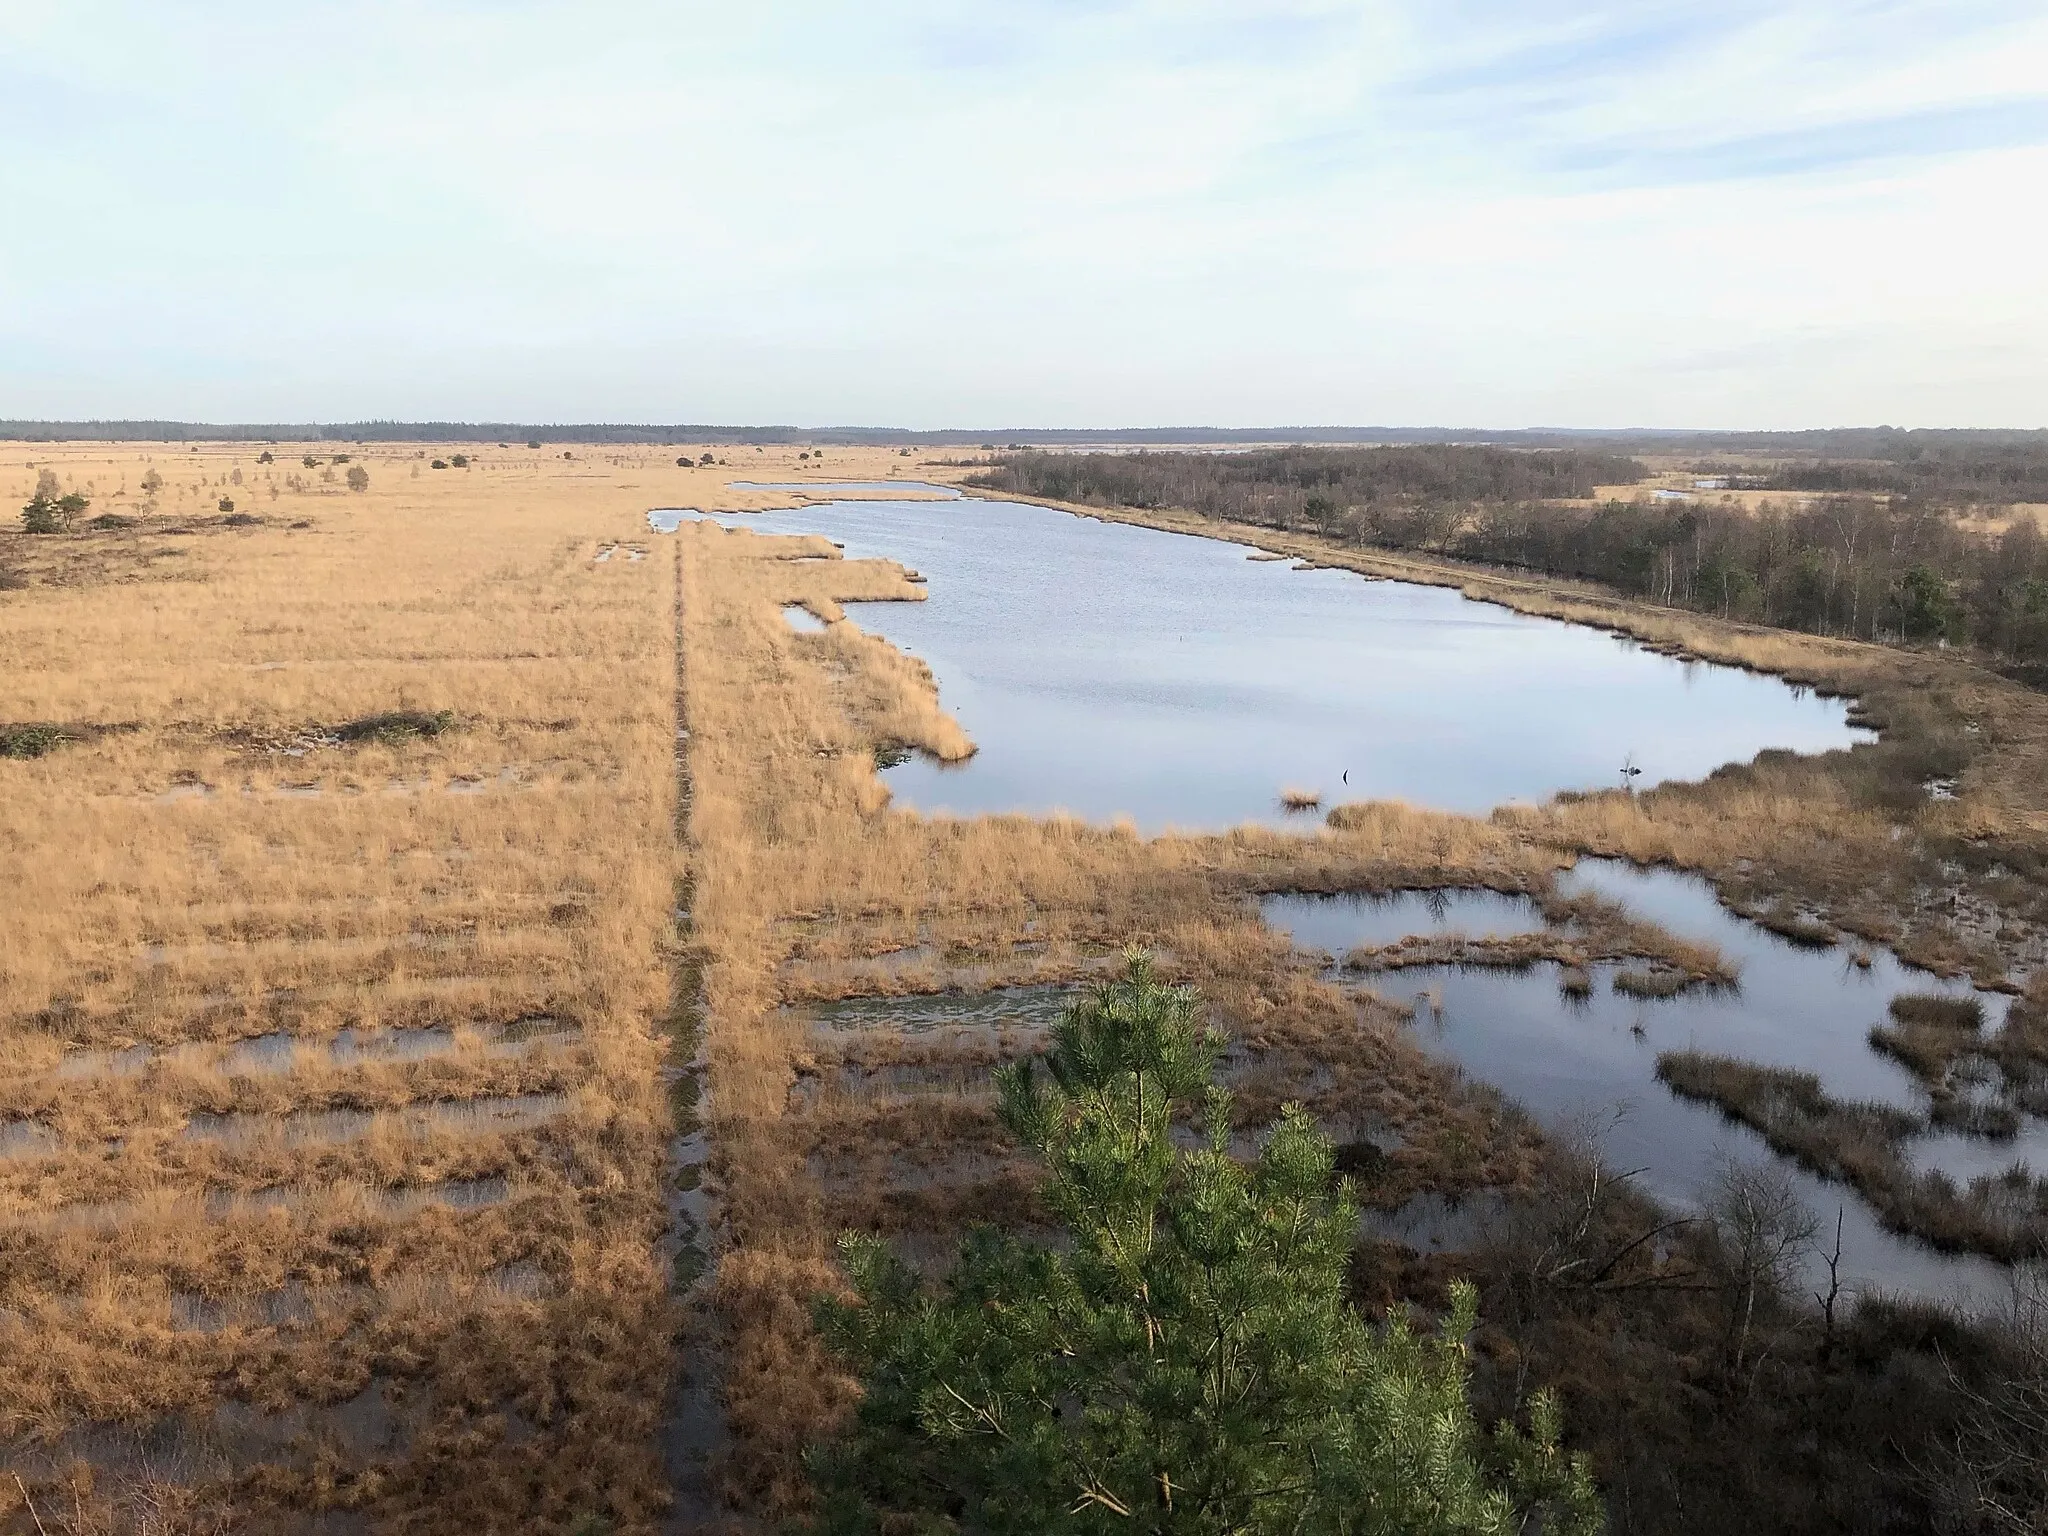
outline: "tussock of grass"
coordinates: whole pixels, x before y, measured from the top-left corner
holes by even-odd
[[[1612,981],[1613,989],[1618,993],[1649,999],[1663,999],[1675,996],[1702,980],[1679,970],[1654,967],[1627,967],[1616,971]]]
[[[1585,968],[1600,961],[1645,960],[1650,964],[1623,971],[1614,978],[1617,990],[1653,997],[1670,997],[1694,986],[1731,986],[1738,974],[1715,947],[1681,939],[1655,925],[1634,918],[1623,908],[1594,895],[1559,896],[1546,872],[1531,878],[1535,898],[1549,926],[1537,933],[1476,937],[1458,933],[1411,935],[1389,944],[1352,949],[1341,960],[1347,970],[1366,973],[1421,966],[1458,965],[1519,970],[1544,962],[1557,963],[1565,973],[1561,983],[1569,994],[1588,995],[1592,984]],[[1585,991],[1578,990],[1574,976],[1585,976]]]
[[[1868,1034],[1871,1047],[1895,1058],[1934,1089],[1942,1088],[1957,1060],[1980,1049],[1984,1011],[1977,999],[1928,994],[1898,996],[1888,1006],[1895,1024],[1874,1026]]]
[[[1985,1013],[1980,999],[1913,993],[1895,998],[1888,1007],[1894,1023],[1873,1027],[1868,1036],[1871,1047],[1896,1059],[1924,1083],[1932,1098],[1932,1116],[1938,1125],[2005,1140],[2017,1135],[2021,1112],[2048,1113],[2048,1031],[2036,989],[2011,1004],[2005,1026],[1991,1036],[1984,1033]],[[2002,1102],[1988,1102],[1975,1090],[1988,1086]]]
[[[1820,949],[1832,947],[1839,939],[1837,930],[1810,915],[1773,906],[1746,913],[1758,925],[1802,947]]]
[[[434,738],[456,727],[456,715],[451,709],[432,712],[398,710],[382,712],[346,722],[334,728],[333,734],[342,742],[353,743],[373,742],[384,745],[396,745],[416,740]]]
[[[1892,999],[1887,1010],[1901,1025],[1973,1036],[1981,1030],[1985,1015],[1981,1000],[1973,997],[1961,997],[1939,994],[1903,994]]]

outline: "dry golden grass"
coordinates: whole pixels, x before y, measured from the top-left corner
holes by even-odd
[[[1791,890],[1844,925],[1982,970],[2000,951],[1924,905],[1930,868],[1985,837],[1984,889],[1991,863],[2043,833],[2048,726],[2013,689],[1945,661],[1831,645],[1252,530],[1224,530],[1276,552],[1422,581],[1857,694],[1892,727],[1891,758],[1761,764],[1706,783],[1470,818],[1394,804],[1338,806],[1317,830],[1155,838],[1059,818],[930,819],[890,809],[874,759],[895,746],[958,761],[973,751],[920,664],[862,630],[843,603],[924,598],[899,566],[841,559],[831,545],[688,524],[670,539],[647,532],[648,506],[743,510],[787,500],[727,481],[953,476],[957,471],[883,450],[685,450],[468,446],[471,469],[430,470],[434,449],[347,449],[372,477],[359,495],[300,465],[301,447],[126,450],[24,449],[19,489],[44,462],[139,526],[42,540],[0,534],[1,662],[13,684],[6,720],[56,722],[77,738],[40,760],[0,763],[0,875],[13,889],[0,994],[0,1119],[39,1127],[27,1155],[0,1156],[0,1357],[32,1363],[0,1388],[0,1453],[80,1529],[118,1529],[124,1499],[202,1496],[255,1528],[292,1529],[313,1508],[350,1509],[415,1530],[563,1528],[587,1512],[651,1531],[670,1485],[655,1448],[674,1372],[715,1354],[725,1432],[713,1481],[730,1513],[779,1520],[804,1505],[799,1453],[850,1401],[809,1332],[810,1297],[836,1283],[829,1240],[848,1223],[892,1232],[929,1258],[973,1216],[1035,1221],[1034,1187],[993,1120],[987,1072],[1037,1044],[1035,1029],[821,1031],[796,1007],[835,998],[1079,983],[1137,940],[1211,1000],[1247,1133],[1295,1098],[1347,1142],[1387,1141],[1375,1199],[1527,1180],[1541,1139],[1513,1110],[1417,1052],[1400,1008],[1338,985],[1258,921],[1258,893],[1474,885],[1556,900],[1550,876],[1579,849],[1699,867],[1758,905]],[[717,1264],[689,1321],[670,1295],[662,1177],[672,1123],[662,1031],[701,1019]],[[1569,959],[1639,955],[1706,977],[1717,958],[1591,911]],[[1890,796],[1921,750],[1969,740],[1958,801],[1902,810]],[[337,742],[334,727],[393,709],[455,712],[454,730],[391,744]],[[106,1447],[109,1425],[150,1431],[189,1453],[171,1483]],[[338,1030],[445,1030],[413,1060],[331,1052]],[[540,1015],[562,1027],[506,1050],[498,1028]],[[214,506],[227,493],[267,521],[230,528]],[[79,1050],[157,1050],[93,1072]],[[165,476],[150,514],[137,496],[145,467]],[[785,604],[827,621],[821,634],[792,631]],[[281,1032],[298,1049],[250,1063]]]
[[[298,1529],[315,1508],[347,1509],[419,1530],[562,1527],[586,1512],[650,1530],[667,1496],[655,1443],[675,1323],[659,1241],[668,1108],[659,1084],[674,856],[673,561],[593,556],[608,543],[650,549],[644,516],[659,467],[647,457],[471,448],[475,468],[432,472],[411,450],[279,447],[266,467],[252,445],[141,449],[38,445],[21,453],[21,491],[43,464],[134,525],[42,538],[0,532],[0,663],[9,679],[6,720],[57,722],[75,738],[38,760],[0,762],[0,874],[10,891],[0,991],[0,1120],[39,1133],[0,1169],[0,1462],[73,1528],[126,1528],[144,1486],[247,1529]],[[334,728],[391,710],[454,711],[454,728],[434,737],[349,743]],[[297,462],[340,449],[371,473],[360,495]],[[416,1058],[375,1055],[379,1031],[440,1030]],[[298,1043],[271,1059],[232,1055],[233,1043],[281,1033]],[[542,1014],[561,1028],[503,1041],[500,1027]],[[123,1434],[154,1447],[156,1474],[119,1450]],[[229,526],[215,504],[224,493],[261,524]],[[329,1050],[341,1029],[372,1032],[356,1055]],[[166,481],[146,510],[140,483],[152,467]],[[11,1476],[0,1502],[22,1524]]]

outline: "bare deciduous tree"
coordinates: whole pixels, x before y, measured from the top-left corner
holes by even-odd
[[[1728,1288],[1727,1358],[1731,1374],[1737,1375],[1758,1365],[1771,1346],[1756,1342],[1760,1306],[1785,1293],[1796,1277],[1802,1260],[1812,1249],[1819,1225],[1786,1172],[1772,1164],[1745,1164],[1730,1160],[1716,1173],[1705,1205],[1721,1249]]]

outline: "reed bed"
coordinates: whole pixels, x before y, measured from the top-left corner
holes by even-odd
[[[1870,1203],[1887,1227],[1945,1252],[1974,1252],[2009,1264],[2036,1259],[2048,1252],[2048,1181],[2018,1163],[2003,1173],[1977,1176],[1962,1186],[1940,1169],[1916,1170],[1908,1157],[1911,1141],[1929,1129],[1929,1122],[1917,1114],[1885,1105],[1836,1100],[1824,1091],[1815,1075],[1696,1052],[1673,1052],[1658,1057],[1657,1076],[1681,1096],[1714,1104],[1729,1118],[1757,1130],[1774,1149],[1822,1177],[1850,1185]]]

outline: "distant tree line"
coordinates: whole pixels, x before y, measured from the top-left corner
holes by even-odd
[[[2006,505],[2014,503],[2048,503],[2048,443],[2025,445],[1975,445],[1924,450],[1916,444],[1894,459],[1839,461],[1784,465],[1762,483],[1774,488],[1821,493],[1867,493],[1911,497],[1955,505]]]
[[[1731,500],[1611,498],[1591,506],[1559,503],[1642,477],[1640,464],[1581,452],[1525,453],[1477,447],[1296,451],[1235,455],[1016,455],[975,479],[988,488],[1065,501],[1146,508],[1176,506],[1214,517],[1600,582],[1631,596],[1747,621],[1884,642],[1975,644],[2032,681],[2048,681],[2048,541],[2030,518],[2019,518],[1994,538],[1959,526],[1950,503],[1906,495],[1836,494],[1750,511]]]
[[[1779,459],[1896,458],[1912,452],[1969,452],[2000,445],[2048,451],[2048,430],[1849,428],[1784,432],[1516,429],[1379,425],[1222,428],[1193,425],[1047,429],[1020,425],[918,430],[882,427],[807,427],[785,424],[403,422],[387,420],[333,423],[203,423],[138,420],[0,420],[0,441],[472,442],[634,445],[910,445],[982,448],[1059,445],[1292,444],[1317,445],[1452,444],[1629,454],[1757,454]]]
[[[1274,525],[1334,526],[1349,508],[1364,506],[1458,506],[1540,498],[1588,497],[1600,485],[1635,484],[1648,473],[1634,459],[1574,451],[1533,453],[1486,447],[1428,445],[1360,448],[1289,448],[1232,454],[1164,453],[1057,455],[1030,453],[1008,458],[974,480],[976,484],[1055,499],[1146,508],[1179,507],[1214,516]]]

